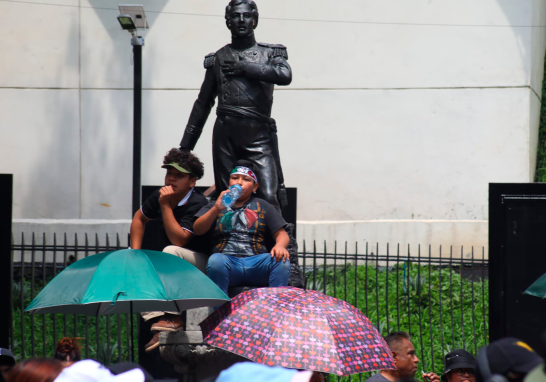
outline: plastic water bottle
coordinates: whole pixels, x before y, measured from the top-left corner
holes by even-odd
[[[223,205],[227,208],[231,208],[239,198],[241,196],[243,191],[241,186],[239,185],[234,185],[230,187],[228,192],[223,195],[222,200],[222,205]]]

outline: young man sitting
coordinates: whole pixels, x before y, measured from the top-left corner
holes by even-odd
[[[182,152],[177,149],[171,149],[164,158],[162,169],[166,168],[165,186],[153,193],[143,204],[140,210],[135,213],[130,229],[131,237],[131,248],[140,250],[145,227],[147,222],[154,219],[161,218],[160,237],[159,247],[164,247],[163,251],[177,256],[191,263],[205,273],[208,256],[204,254],[209,252],[204,237],[194,237],[193,224],[194,216],[201,208],[207,204],[207,198],[194,188],[197,180],[204,175],[203,165],[197,157],[189,152]],[[159,331],[174,331],[182,329],[182,321],[178,312],[146,312],[141,314],[145,321],[154,320],[151,330],[156,333],[150,342],[146,346],[146,351],[150,351],[159,346]]]
[[[230,174],[229,185],[241,185],[243,193],[231,209],[226,209],[221,202],[223,196],[228,190],[221,193],[215,203],[210,203],[196,214],[197,219],[194,224],[194,231],[196,235],[202,235],[208,232],[213,227],[212,235],[213,253],[208,260],[207,269],[207,274],[227,295],[229,286],[245,285],[250,286],[267,286],[274,287],[287,285],[290,271],[289,253],[286,249],[289,243],[289,238],[284,228],[286,223],[277,210],[265,201],[253,196],[259,185],[251,162],[240,160]],[[267,247],[269,240],[275,244],[271,249]]]

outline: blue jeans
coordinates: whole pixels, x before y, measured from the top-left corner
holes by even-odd
[[[227,294],[229,286],[237,286],[241,285],[250,286],[267,286],[271,287],[286,286],[288,282],[290,270],[290,261],[277,261],[271,257],[271,253],[267,253],[245,257],[238,257],[227,255],[220,253],[215,253],[209,257],[206,269],[208,277],[214,282]]]

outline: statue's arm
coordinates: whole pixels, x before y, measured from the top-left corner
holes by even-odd
[[[215,103],[216,93],[216,82],[213,64],[209,66],[205,65],[207,68],[204,81],[202,85],[197,99],[194,104],[182,139],[180,143],[180,149],[193,150],[202,132],[202,130],[207,120],[211,110]]]
[[[247,77],[259,80],[265,82],[273,83],[277,85],[289,85],[292,80],[292,74],[290,66],[285,58],[279,56],[271,58],[267,64],[251,63],[246,63],[245,74]]]

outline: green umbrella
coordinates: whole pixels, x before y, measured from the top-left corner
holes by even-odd
[[[125,249],[97,254],[80,260],[69,266],[48,283],[24,311],[32,313],[58,313],[83,314],[95,316],[108,314],[150,311],[182,311],[197,307],[222,305],[226,301],[231,300],[208,277],[188,262],[170,254],[148,250]]]
[[[540,277],[528,288],[522,293],[542,298],[546,298],[546,274],[544,274]]]
[[[61,313],[93,315],[94,316],[119,313],[131,313],[131,333],[133,333],[133,312],[154,311],[182,311],[197,307],[221,305],[230,298],[206,276],[202,272],[186,261],[173,255],[157,251],[125,249],[97,254],[80,260],[69,266],[48,283],[24,311],[32,313]],[[134,352],[131,350],[131,358],[134,362]],[[131,335],[131,349],[133,349],[133,339]]]

